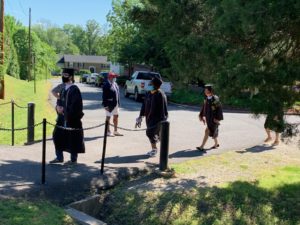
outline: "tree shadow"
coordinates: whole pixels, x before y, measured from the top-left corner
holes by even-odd
[[[300,183],[294,184],[287,184],[271,189],[267,189],[260,187],[258,183],[236,181],[225,187],[197,187],[195,183],[195,188],[186,188],[184,184],[180,189],[160,192],[150,192],[136,189],[117,189],[110,195],[108,195],[100,205],[100,212],[96,217],[110,224],[120,225],[139,224],[216,224],[290,224],[295,225],[299,223],[300,219],[300,207],[299,203],[300,189]],[[193,185],[193,181],[183,181],[183,184],[191,182]],[[149,186],[149,190],[154,187]]]
[[[142,161],[150,158],[149,156],[145,154],[141,154],[141,155],[121,156],[117,156],[109,157],[105,158],[105,163],[118,164],[125,164],[136,163],[140,163]],[[103,161],[101,160],[97,161],[94,162],[96,163],[100,163]]]

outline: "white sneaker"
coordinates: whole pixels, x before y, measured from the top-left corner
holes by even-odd
[[[157,151],[158,150],[154,149],[150,151],[146,154],[151,157],[155,157],[157,153]]]
[[[107,132],[107,136],[110,137],[114,137],[115,135],[113,133],[109,132]]]
[[[114,136],[125,136],[117,131],[115,131],[114,134]]]

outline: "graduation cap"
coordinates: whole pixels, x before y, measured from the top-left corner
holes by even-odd
[[[211,92],[213,91],[213,85],[211,84],[207,84],[203,87],[206,87],[204,88]]]
[[[75,70],[72,68],[63,68],[63,72],[61,73],[65,74],[63,73],[68,74],[70,75],[68,76],[74,76]]]
[[[152,82],[153,86],[160,87],[162,83],[162,80],[156,76],[155,75],[152,79]]]

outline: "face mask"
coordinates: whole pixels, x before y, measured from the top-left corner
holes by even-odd
[[[63,75],[62,80],[62,82],[65,83],[69,82],[69,77],[64,77]]]
[[[155,90],[154,87],[155,86],[149,86],[149,91],[151,91]]]
[[[116,82],[116,78],[114,78],[113,77],[112,82]]]

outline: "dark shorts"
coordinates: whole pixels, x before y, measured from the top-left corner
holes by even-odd
[[[264,126],[265,129],[269,129],[273,131],[278,133],[282,133],[284,130],[284,122],[283,117],[281,117],[277,120],[274,120],[274,118],[275,117],[267,115],[266,120]]]
[[[157,124],[157,125],[153,127],[153,126],[146,130],[146,134],[149,139],[149,140],[151,143],[152,144],[156,144],[160,139],[160,124]]]
[[[209,131],[209,137],[216,138],[218,137],[219,129],[218,130],[219,125],[214,123],[215,124],[208,125],[207,127]]]

